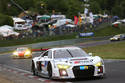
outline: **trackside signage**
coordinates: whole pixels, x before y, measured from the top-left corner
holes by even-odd
[[[93,32],[89,32],[87,33],[79,33],[79,36],[82,37],[93,36],[95,34]]]

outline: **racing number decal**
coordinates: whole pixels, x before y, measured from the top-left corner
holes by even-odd
[[[45,61],[44,63],[44,67],[47,67],[48,63],[48,61]]]
[[[37,63],[37,67],[38,71],[42,71],[42,69],[47,68],[48,62],[49,61],[38,61]]]

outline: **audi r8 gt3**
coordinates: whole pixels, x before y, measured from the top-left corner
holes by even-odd
[[[92,76],[99,77],[103,77],[105,74],[105,69],[103,59],[98,56],[93,56],[88,54],[82,49],[78,47],[60,47],[58,48],[52,48],[47,50],[42,53],[41,54],[40,56],[36,57],[35,56],[32,60],[32,68],[31,66],[33,74],[34,75],[38,75],[39,77],[39,75],[43,77],[47,77],[53,79],[68,79],[79,78],[94,77]]]
[[[119,34],[117,35],[116,35],[111,38],[110,37],[110,41],[117,41],[124,40],[125,38],[125,34]]]
[[[26,47],[20,47],[16,49],[11,56],[13,58],[31,58],[32,57],[32,53],[30,48]]]

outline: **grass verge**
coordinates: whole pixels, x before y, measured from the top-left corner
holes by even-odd
[[[94,56],[99,56],[105,59],[125,59],[125,41],[123,41],[121,42],[112,43],[110,44],[97,46],[84,48],[84,50],[88,52],[92,52]]]

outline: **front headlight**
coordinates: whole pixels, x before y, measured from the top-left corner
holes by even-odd
[[[67,69],[71,67],[69,65],[65,65],[59,64],[56,66],[60,69]]]
[[[26,55],[30,55],[32,53],[30,51],[26,51],[25,54]]]
[[[94,65],[98,67],[101,66],[102,66],[102,62],[99,62]]]
[[[113,38],[110,38],[111,41]]]
[[[18,52],[14,51],[16,52],[13,52],[13,55],[18,55]]]

